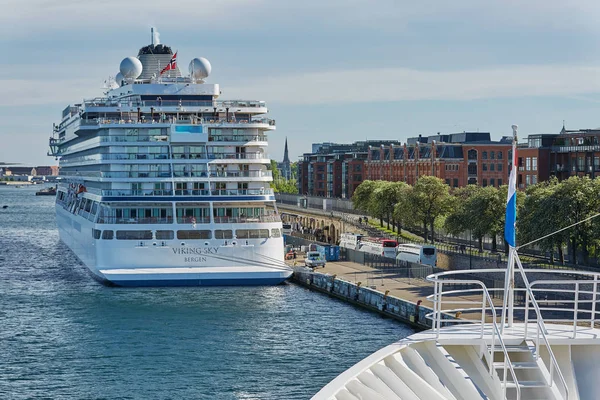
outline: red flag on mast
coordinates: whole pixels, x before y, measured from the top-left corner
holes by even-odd
[[[177,59],[176,61],[177,56],[177,52],[176,52],[171,59],[167,65],[161,70],[160,75],[167,71],[176,69],[177,67]]]

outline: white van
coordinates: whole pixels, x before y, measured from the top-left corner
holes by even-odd
[[[437,251],[435,246],[429,245],[405,244],[401,244],[396,248],[397,254],[396,259],[402,261],[432,266],[436,266],[437,262]]]
[[[320,252],[316,251],[309,251],[306,255],[305,262],[305,266],[313,268],[321,266],[325,268],[326,262],[325,258]]]

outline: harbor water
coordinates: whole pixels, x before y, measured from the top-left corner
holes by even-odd
[[[118,288],[101,285],[92,279],[86,269],[60,241],[55,224],[53,196],[35,196],[37,186],[18,188],[0,186],[0,399],[47,398],[98,399],[308,399],[333,378],[366,356],[384,346],[409,335],[414,331],[409,327],[289,283],[274,287],[157,288]]]

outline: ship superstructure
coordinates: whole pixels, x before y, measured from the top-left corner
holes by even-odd
[[[292,271],[283,262],[282,226],[270,184],[272,177],[267,149],[267,134],[275,130],[275,121],[266,117],[268,111],[264,101],[245,100],[222,101],[218,99],[221,92],[218,84],[204,83],[211,71],[211,64],[205,58],[194,58],[189,64],[189,75],[183,77],[177,65],[177,53],[156,41],[153,34],[153,44],[141,48],[137,57],[127,57],[120,63],[120,72],[108,82],[106,95],[66,107],[50,141],[50,155],[60,158],[61,182],[58,186],[56,201],[57,222],[61,238],[97,278],[123,286],[277,284],[288,278]]]

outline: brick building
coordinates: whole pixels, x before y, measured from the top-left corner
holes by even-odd
[[[509,153],[511,146],[511,141],[508,137],[498,141],[492,141],[488,132],[464,132],[445,135],[421,136],[408,139],[406,144],[399,146],[392,145],[369,149],[368,158],[365,163],[366,173],[366,179],[379,180],[402,181],[412,185],[422,176],[435,176],[440,178],[452,187],[462,187],[468,184],[475,184],[483,186],[499,186],[507,182],[509,169],[508,164],[510,160]]]
[[[354,191],[365,179],[365,164],[370,146],[387,146],[394,145],[399,146],[401,142],[389,140],[385,141],[363,141],[350,144],[323,143],[313,144],[313,153],[304,153],[302,160],[298,162],[298,183],[299,193],[314,196],[345,198],[351,198]]]
[[[469,184],[498,187],[508,183],[512,153],[512,137],[504,137],[498,141],[492,141],[488,132],[465,132],[443,135],[410,137],[404,145],[398,141],[363,141],[350,144],[321,143],[313,145],[313,153],[305,153],[298,166],[298,183],[300,193],[315,196],[350,198],[356,188],[364,180],[402,181],[412,185],[422,176],[435,176],[441,178],[451,187],[463,187]],[[587,176],[594,178],[600,175],[600,129],[565,130],[564,126],[559,134],[531,134],[518,147],[517,187],[523,191],[529,186],[549,179],[554,176],[561,180],[574,176]]]

